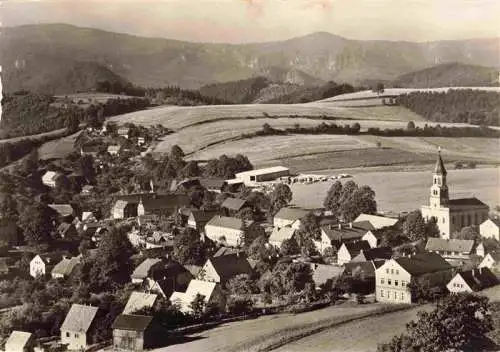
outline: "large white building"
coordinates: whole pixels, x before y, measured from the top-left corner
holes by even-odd
[[[254,187],[259,185],[259,183],[264,182],[273,181],[281,177],[288,176],[290,175],[290,171],[288,168],[281,166],[277,166],[268,168],[253,170],[242,172],[235,174],[235,179],[241,181],[245,186],[250,187]]]
[[[437,160],[433,175],[433,182],[430,191],[430,203],[421,207],[422,216],[428,221],[432,218],[435,218],[442,238],[449,239],[451,234],[467,226],[479,225],[488,218],[489,207],[475,197],[469,198],[450,199],[447,182],[447,173],[439,150]]]

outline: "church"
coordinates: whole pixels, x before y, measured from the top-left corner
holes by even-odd
[[[439,150],[435,168],[433,175],[433,181],[430,190],[430,203],[421,207],[422,215],[427,221],[434,217],[437,223],[442,238],[449,239],[452,234],[467,226],[477,226],[488,218],[489,207],[475,197],[469,198],[450,199],[447,183],[447,173],[441,155],[441,151]]]

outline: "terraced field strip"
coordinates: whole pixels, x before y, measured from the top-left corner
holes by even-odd
[[[55,140],[44,143],[38,150],[39,158],[43,160],[61,158],[63,158],[70,154],[74,151],[74,145],[77,138],[83,131],[78,131],[77,133]]]

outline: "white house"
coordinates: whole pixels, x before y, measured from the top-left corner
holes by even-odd
[[[243,227],[244,223],[241,219],[233,217],[228,217],[216,215],[205,225],[205,236],[213,241],[217,242],[224,243],[229,246],[235,247],[239,246],[242,242],[244,231]]]
[[[450,281],[447,285],[447,289],[448,289],[450,293],[462,293],[460,292],[472,293],[498,284],[498,280],[494,274],[487,268],[477,268],[479,269],[474,269],[457,273]]]
[[[97,307],[75,304],[73,304],[64,321],[60,329],[61,335],[61,344],[67,344],[69,350],[85,350],[90,344],[89,334],[88,333],[95,319],[98,309]]]
[[[119,145],[111,145],[107,147],[107,151],[110,155],[114,156],[118,155],[121,149],[121,146]]]
[[[394,226],[399,220],[397,219],[383,216],[370,214],[365,214],[363,213],[358,216],[353,222],[354,223],[368,222],[376,229],[380,229],[386,227]]]
[[[358,241],[356,242],[347,242],[342,244],[338,250],[337,255],[338,265],[342,265],[351,261],[355,257],[363,250],[368,250],[371,248],[367,241]]]
[[[429,238],[426,244],[425,250],[431,252],[437,253],[447,260],[467,260],[473,252],[474,246],[474,241],[472,240],[446,239],[438,238]]]
[[[248,187],[254,187],[259,185],[259,183],[264,182],[272,181],[284,176],[288,176],[290,173],[290,169],[282,166],[276,166],[272,167],[242,172],[235,174],[235,179],[241,181]]]
[[[251,275],[253,271],[247,259],[243,254],[237,253],[230,254],[216,256],[208,259],[198,274],[198,279],[213,282],[224,284],[229,280],[234,277],[241,274],[246,274]]]
[[[46,253],[44,254],[39,254],[34,257],[30,262],[30,276],[35,278],[41,276],[47,275],[47,274],[51,273],[52,268],[62,259],[62,253]]]
[[[401,303],[408,304],[412,303],[412,296],[410,288],[410,283],[414,282],[420,278],[425,277],[431,285],[446,285],[452,277],[452,266],[436,253],[419,253],[411,257],[403,257],[388,260],[381,266],[375,270],[376,284],[376,300],[380,302],[389,303]]]
[[[484,258],[480,264],[479,263],[479,268],[488,268],[494,271],[499,271],[500,273],[500,252],[496,253],[490,253],[486,254]]]
[[[497,240],[498,241],[500,241],[500,219],[496,218],[491,219],[491,218],[486,220],[479,225],[479,230],[481,237],[486,238],[493,238]]]
[[[53,171],[47,171],[42,177],[42,183],[47,186],[53,188],[57,187],[56,186],[56,180],[61,174],[57,172]]]
[[[292,208],[281,208],[278,212],[274,217],[273,222],[274,227],[279,229],[283,227],[290,226],[295,229],[299,229],[301,224],[301,219],[305,217],[308,213],[310,212],[302,209]]]
[[[283,241],[291,239],[297,230],[296,229],[291,227],[292,226],[286,226],[279,229],[276,227],[274,227],[272,232],[268,240],[269,244],[273,245],[274,247],[281,248]]]
[[[185,292],[178,292],[176,291],[171,295],[170,300],[174,305],[178,305],[181,312],[186,313],[192,312],[192,308],[190,306],[197,294],[203,295],[206,305],[213,303],[218,305],[222,312],[225,308],[225,299],[218,283],[199,280],[191,280],[188,287]]]

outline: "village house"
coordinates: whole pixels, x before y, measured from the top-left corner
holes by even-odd
[[[164,333],[155,326],[153,316],[138,315],[120,314],[115,320],[112,326],[113,332],[113,346],[115,350],[122,351],[141,351],[155,347],[158,340]]]
[[[41,276],[47,275],[47,274],[51,273],[52,268],[59,262],[60,262],[63,256],[61,252],[54,252],[52,253],[45,253],[36,255],[30,262],[30,276],[35,278]]]
[[[208,259],[204,265],[197,278],[201,280],[219,283],[223,286],[232,278],[238,275],[243,274],[251,275],[253,271],[247,259],[243,254],[237,253],[220,255]]]
[[[48,204],[48,207],[52,209],[57,215],[61,222],[62,221],[71,221],[72,219],[75,215],[75,211],[73,207],[69,204]]]
[[[334,280],[341,276],[344,270],[344,268],[340,266],[334,265],[314,263],[311,263],[312,278],[315,284],[316,289],[321,289],[322,286],[326,284],[328,280]]]
[[[362,277],[366,280],[370,281],[373,280],[373,287],[375,287],[375,271],[387,261],[383,260],[380,260],[376,260],[364,261],[353,261],[344,264],[343,269],[344,267],[343,275],[350,276],[358,276]]]
[[[365,222],[370,224],[374,228],[367,228],[369,229],[378,230],[383,228],[392,226],[396,225],[399,221],[399,219],[379,215],[367,214],[362,213],[352,222],[358,224],[358,227],[362,227],[366,228],[366,225],[361,224]]]
[[[299,229],[301,224],[301,220],[310,212],[302,209],[292,208],[281,208],[278,212],[274,217],[273,222],[274,227],[279,230],[283,227],[290,226],[295,229]]]
[[[69,277],[73,272],[77,266],[78,265],[80,264],[81,258],[79,255],[78,257],[66,258],[64,258],[54,266],[51,272],[51,275],[53,279],[61,279]]]
[[[137,205],[133,203],[130,203],[124,200],[117,200],[114,205],[112,209],[112,213],[113,219],[124,219],[136,216],[137,214]]]
[[[218,242],[226,244],[228,246],[237,247],[241,245],[244,232],[244,223],[241,219],[232,217],[228,217],[217,215],[212,218],[205,226],[205,236],[214,242]]]
[[[387,261],[375,271],[376,279],[376,301],[381,302],[388,303],[409,304],[413,302],[410,283],[414,283],[418,280],[426,280],[432,286],[444,286],[448,283],[452,276],[452,266],[436,253],[419,253],[411,257],[402,257],[395,259],[391,259]]]
[[[179,263],[171,260],[166,262],[163,266],[157,269],[153,269],[142,284],[142,287],[146,292],[159,294],[168,299],[174,291],[183,292],[187,289],[189,283],[194,277],[189,270]]]
[[[46,171],[42,177],[42,183],[47,186],[53,188],[57,187],[56,186],[56,181],[58,177],[62,175],[61,173],[53,171]]]
[[[115,156],[119,155],[121,148],[121,146],[119,145],[111,145],[107,147],[107,153],[111,155],[111,156]]]
[[[129,137],[130,128],[126,127],[119,127],[117,131],[118,136],[124,137],[124,138],[128,139]]]
[[[19,331],[12,331],[9,337],[5,343],[4,352],[33,352],[35,343],[35,339],[33,334],[29,332]]]
[[[204,296],[205,307],[212,304],[216,304],[222,313],[225,309],[226,301],[219,284],[215,282],[204,281],[200,280],[191,280],[187,289],[186,292],[175,292],[171,295],[170,300],[174,305],[178,305],[181,312],[186,313],[191,313],[192,311],[191,304],[196,297],[197,294]]]
[[[479,265],[479,268],[488,268],[493,271],[496,272],[500,273],[500,252],[490,252],[485,255],[484,258]]]
[[[192,210],[188,218],[187,222],[187,226],[194,229],[198,230],[200,233],[205,230],[204,229],[206,225],[213,217],[217,215],[217,211],[199,210]]]
[[[157,258],[147,258],[139,264],[131,274],[131,282],[135,284],[142,284],[145,279],[150,275],[153,270],[159,270],[164,264],[163,259]]]
[[[474,245],[474,240],[445,239],[439,238],[429,238],[426,245],[425,250],[431,252],[437,253],[445,259],[448,260],[468,260],[473,253]]]
[[[337,259],[338,265],[342,265],[351,261],[355,257],[363,250],[368,250],[371,248],[367,241],[358,241],[356,242],[346,242],[341,245],[337,253]]]
[[[260,183],[272,181],[284,176],[290,176],[290,169],[282,166],[276,166],[274,167],[266,168],[241,172],[235,174],[235,180],[238,180],[248,187],[257,187]]]
[[[77,304],[73,304],[70,309],[60,329],[61,333],[61,343],[66,344],[69,350],[84,350],[91,344],[89,331],[93,328],[93,324],[98,311],[98,307],[95,307]]]
[[[81,190],[81,195],[87,196],[91,194],[94,190],[94,186],[90,185],[84,185]]]
[[[493,238],[497,240],[498,241],[500,241],[500,219],[496,218],[490,218],[482,222],[479,226],[479,232],[481,237],[486,238]]]
[[[139,137],[141,136],[137,137],[137,145],[140,146],[144,145],[146,141],[144,137]]]
[[[249,206],[245,200],[237,198],[227,197],[221,205],[221,208],[226,211],[227,216],[228,215],[233,215],[237,213],[244,208]]]
[[[218,193],[222,193],[225,190],[226,182],[224,179],[210,178],[200,178],[199,181],[201,186],[206,189],[210,192]]]
[[[459,272],[453,277],[447,285],[447,289],[448,289],[450,293],[471,293],[479,291],[489,287],[495,286],[499,283],[497,277],[487,268],[480,268]]]
[[[84,145],[80,148],[80,152],[81,156],[89,155],[95,157],[97,156],[100,150],[100,146],[96,144],[92,144],[94,145]]]
[[[351,262],[362,262],[376,260],[384,260],[391,259],[392,255],[392,248],[390,247],[379,247],[375,248],[371,248],[366,250],[362,249],[359,254],[352,259]]]
[[[56,230],[56,234],[61,238],[66,239],[75,239],[79,236],[78,235],[76,228],[72,223],[71,223],[64,222],[60,223]]]
[[[430,204],[421,207],[422,216],[428,221],[432,218],[435,219],[442,238],[448,239],[452,233],[459,232],[462,228],[475,225],[478,226],[488,218],[489,207],[475,197],[470,198],[450,199],[446,178],[447,178],[447,173],[439,150],[437,160],[433,175],[433,179],[432,186],[430,190]]]
[[[156,215],[160,216],[165,215],[170,215],[179,208],[189,205],[190,201],[188,196],[183,194],[158,194],[151,192],[147,193],[141,193],[118,196],[115,204],[112,209],[113,219],[119,219],[147,215]]]
[[[321,234],[320,240],[313,240],[316,247],[319,252],[322,253],[328,248],[334,247],[339,248],[342,243],[352,242],[356,242],[361,241],[366,234],[371,233],[371,231],[356,226],[352,223],[347,224],[340,224],[335,225],[330,225],[324,226],[320,228]],[[369,244],[371,248],[371,243],[367,241]]]
[[[133,291],[130,296],[123,311],[123,314],[134,314],[140,310],[147,308],[152,308],[157,299],[158,295],[149,293],[139,292]]]
[[[480,257],[484,257],[486,253],[486,249],[483,243],[482,242],[478,244],[477,244],[475,248],[475,254]]]
[[[289,226],[286,226],[279,229],[276,227],[274,227],[268,240],[268,243],[273,246],[279,249],[284,241],[292,238],[297,230],[297,229],[293,228]]]

